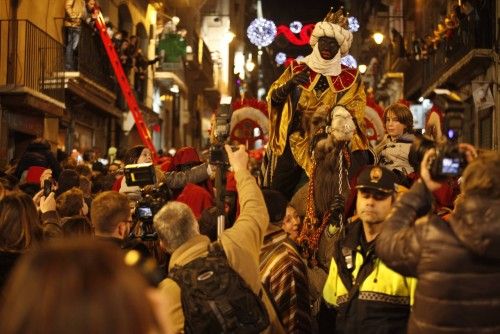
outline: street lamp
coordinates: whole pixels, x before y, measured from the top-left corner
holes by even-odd
[[[383,43],[385,36],[381,33],[379,32],[377,32],[373,34],[372,37],[375,42],[375,43],[379,45]]]
[[[252,72],[254,69],[256,65],[253,61],[252,58],[252,54],[250,53],[246,62],[245,67],[248,72]]]
[[[235,36],[234,32],[228,31],[224,33],[224,40],[227,44],[231,43]]]
[[[177,26],[180,21],[180,18],[177,16],[173,16],[172,18],[171,16],[171,20],[174,25]]]
[[[367,68],[368,67],[364,64],[362,64],[358,66],[359,71],[362,75],[363,74],[366,72]]]

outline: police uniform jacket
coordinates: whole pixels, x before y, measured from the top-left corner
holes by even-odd
[[[365,240],[362,221],[358,219],[346,226],[345,237],[340,237],[335,243],[333,257],[330,267],[329,274],[323,292],[323,297],[328,306],[335,308],[337,314],[335,333],[388,333],[406,333],[406,329],[416,280],[399,274],[388,268],[375,254],[374,240],[369,243]]]

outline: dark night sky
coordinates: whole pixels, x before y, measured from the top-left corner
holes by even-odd
[[[335,0],[262,0],[263,14],[264,18],[271,20],[277,25],[288,25],[294,21],[299,21],[304,24],[315,23],[322,20],[326,15],[332,6],[336,9],[340,8],[340,0]],[[305,56],[311,52],[310,45],[302,46],[296,46],[288,42],[283,36],[279,36],[270,46],[264,49],[264,54],[262,58],[262,67],[264,75],[264,85],[267,87],[280,75],[284,68],[283,66],[277,66],[274,59],[276,52],[284,52],[289,57],[295,58],[300,55]]]
[[[262,0],[263,13],[264,17],[273,20],[277,25],[282,24],[288,24],[294,20],[298,20],[304,23],[315,23],[324,18],[332,5],[338,5],[338,1],[326,0]]]

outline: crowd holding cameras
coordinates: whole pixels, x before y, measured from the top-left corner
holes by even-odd
[[[340,64],[340,56],[348,53],[353,35],[345,29],[342,15],[331,12],[313,30],[310,43],[314,51],[301,62],[293,61],[269,89],[268,102],[270,127],[265,158],[252,167],[244,145],[227,145],[231,140],[231,105],[222,103],[212,122],[211,145],[203,159],[193,147],[178,148],[173,156],[161,153],[155,162],[150,148],[139,145],[120,152],[111,149],[106,160],[95,150],[52,153],[51,146],[45,139],[35,139],[23,155],[0,174],[0,333],[8,333],[366,333],[500,333],[499,307],[500,243],[498,231],[500,195],[500,156],[498,152],[479,152],[471,145],[459,143],[460,129],[437,126],[447,138],[427,138],[413,129],[413,116],[407,105],[397,103],[387,107],[382,118],[386,135],[375,147],[367,140],[364,126],[365,90],[356,70]],[[145,71],[152,62],[143,56],[134,35],[129,38],[109,27],[126,76],[136,66],[135,90],[141,95]],[[67,67],[73,69],[74,51],[78,42],[79,24],[86,20],[91,24],[94,1],[67,1]]]
[[[498,292],[496,288],[499,265],[497,232],[499,191],[498,181],[500,156],[497,152],[479,152],[469,144],[457,144],[456,148],[468,167],[458,172],[460,196],[450,199],[449,211],[437,210],[434,195],[454,175],[435,167],[439,148],[430,139],[417,136],[409,146],[398,151],[401,169],[390,163],[394,152],[386,149],[390,143],[408,144],[399,138],[414,132],[404,123],[404,105],[388,107],[384,118],[388,135],[379,146],[379,164],[364,166],[353,182],[351,207],[345,206],[345,225],[330,223],[324,232],[333,238],[327,264],[314,266],[304,255],[300,239],[307,210],[298,191],[290,202],[280,191],[261,188],[248,166],[248,155],[243,147],[224,146],[225,163],[219,166],[202,161],[194,148],[181,148],[174,157],[163,157],[154,165],[149,149],[142,146],[134,147],[104,168],[93,151],[85,152],[83,160],[69,156],[59,163],[44,140],[36,139],[16,165],[2,174],[0,209],[2,306],[0,313],[2,333],[31,331],[24,324],[28,316],[43,324],[43,332],[73,331],[114,332],[156,332],[160,333],[211,332],[221,324],[212,319],[200,323],[186,295],[178,269],[211,255],[213,244],[218,244],[228,265],[259,301],[265,317],[259,317],[253,305],[239,310],[233,305],[224,317],[238,317],[241,312],[254,315],[254,332],[285,333],[406,333],[442,333],[449,331],[495,332],[499,325],[496,319]],[[68,298],[85,298],[84,305],[109,305],[113,297],[106,291],[112,287],[120,293],[116,313],[128,316],[126,324],[112,323],[95,313],[71,309],[74,314],[66,320],[61,318],[63,303],[70,303]],[[227,195],[236,192],[236,202],[224,198],[225,228],[216,233],[218,216],[213,172],[222,166],[227,178]],[[148,181],[134,186],[129,174],[135,172],[134,181],[144,177],[144,166],[149,169]],[[80,278],[67,286],[59,271]],[[54,299],[55,284],[60,285],[61,299]],[[124,307],[125,300],[133,301],[140,309]],[[50,307],[53,313],[42,313],[37,306]],[[35,282],[26,282],[31,276],[40,278]],[[144,265],[146,259],[152,260],[155,265]],[[208,199],[200,195],[206,191]],[[125,274],[133,278],[123,280]]]
[[[200,156],[194,147],[177,148],[172,156],[159,151],[156,161],[148,147],[140,145],[102,155],[97,150],[54,152],[48,140],[38,138],[28,145],[24,154],[0,172],[0,333],[391,333],[500,333],[500,289],[496,283],[500,278],[500,154],[459,142],[460,129],[436,125],[433,139],[415,131],[412,113],[405,103],[389,104],[381,118],[386,136],[375,145],[367,140],[365,121],[366,93],[357,69],[341,65],[340,58],[348,53],[352,40],[342,14],[331,12],[313,28],[310,42],[313,52],[302,61],[293,61],[269,89],[267,100],[269,127],[265,157],[260,161],[250,161],[248,148],[231,138],[231,104],[221,104],[213,120],[209,149]],[[138,38],[107,26],[124,71],[139,97],[144,96],[147,68],[160,59],[149,60],[141,51]],[[82,24],[93,24],[98,6],[94,0],[66,0],[65,5],[65,69],[76,70],[75,56]],[[400,56],[404,56],[400,39],[396,44]]]

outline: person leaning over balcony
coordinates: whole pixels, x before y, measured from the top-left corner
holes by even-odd
[[[64,31],[65,35],[65,44],[66,48],[65,53],[65,70],[76,70],[75,61],[74,56],[79,42],[81,30],[81,23],[86,15],[85,0],[66,0],[65,3]]]

